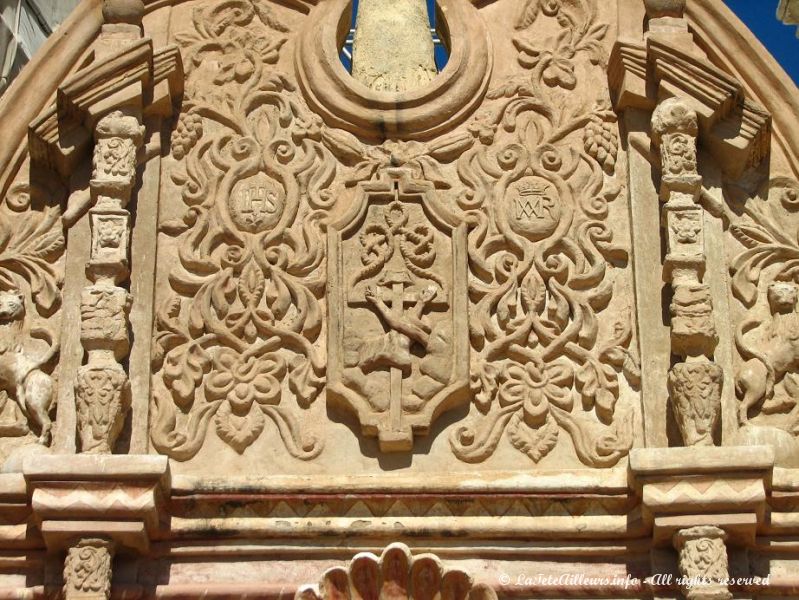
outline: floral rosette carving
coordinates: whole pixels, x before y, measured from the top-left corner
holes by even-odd
[[[173,181],[181,187],[185,211],[182,218],[161,223],[161,231],[175,238],[179,261],[170,274],[172,293],[158,313],[156,333],[153,440],[157,449],[179,460],[188,460],[200,451],[211,423],[220,439],[241,454],[260,437],[271,419],[290,454],[306,461],[321,452],[321,442],[299,422],[298,414],[315,402],[325,382],[325,363],[317,344],[324,327],[320,299],[324,292],[324,225],[334,198],[328,189],[337,169],[322,141],[323,131],[318,118],[307,115],[292,93],[295,85],[274,69],[286,30],[263,1],[231,0],[197,6],[193,16],[194,30],[178,35],[187,69],[187,97],[172,139]]]
[[[633,443],[637,419],[635,393],[630,389],[638,385],[639,368],[629,309],[616,300],[616,288],[628,278],[626,244],[618,243],[610,219],[622,190],[615,175],[619,158],[618,126],[607,97],[596,97],[583,79],[601,70],[605,60],[604,40],[608,27],[599,22],[595,3],[586,1],[530,0],[521,5],[514,42],[525,74],[508,80],[489,92],[490,104],[467,127],[474,143],[457,158],[457,169],[465,188],[458,192],[457,207],[471,227],[469,237],[473,391],[476,405],[469,422],[455,430],[451,443],[456,456],[470,463],[489,459],[505,435],[512,446],[537,463],[554,450],[567,432],[581,462],[596,467],[611,467],[627,454]],[[559,33],[549,40],[536,33],[544,18],[557,21]]]

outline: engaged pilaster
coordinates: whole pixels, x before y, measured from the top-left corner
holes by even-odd
[[[96,143],[93,161],[94,170],[91,188],[94,207],[90,210],[91,236],[91,256],[87,268],[87,277],[94,283],[83,291],[81,305],[82,327],[81,341],[88,354],[87,363],[79,369],[75,389],[81,452],[112,453],[115,442],[123,426],[125,415],[130,405],[128,376],[121,363],[129,352],[128,321],[130,298],[126,289],[120,285],[129,278],[130,213],[127,209],[136,180],[137,154],[143,142],[144,130],[138,117],[115,111],[98,122],[96,129]]]
[[[697,202],[702,188],[702,177],[698,174],[696,150],[698,131],[698,116],[684,101],[672,98],[660,103],[652,118],[653,139],[660,151],[662,164],[661,199],[665,202],[662,212],[663,225],[666,230],[667,253],[663,276],[671,285],[673,295],[670,308],[672,353],[683,358],[683,362],[673,365],[668,377],[671,401],[685,445],[714,445],[714,432],[719,418],[723,377],[722,368],[712,361],[718,338],[713,316],[713,302],[710,288],[703,280],[706,261],[704,242],[703,209]]]

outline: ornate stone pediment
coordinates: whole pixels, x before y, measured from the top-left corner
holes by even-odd
[[[0,190],[0,551],[0,597],[133,598],[350,598],[651,597],[726,598],[759,592],[726,576],[774,574],[769,594],[791,594],[799,458],[797,318],[798,143],[790,116],[799,100],[718,0],[438,0],[432,21],[422,0],[361,0],[357,16],[346,0],[104,0],[87,0],[0,102]],[[651,579],[656,574],[707,578],[705,588]]]

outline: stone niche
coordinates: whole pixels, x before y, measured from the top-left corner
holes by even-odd
[[[720,0],[437,0],[433,31],[424,0],[361,0],[356,18],[347,0],[84,0],[0,101],[0,426],[0,598],[373,598],[684,597],[695,600],[795,593],[799,442],[799,134],[791,116],[799,112],[796,87]],[[439,72],[435,47],[448,58]]]

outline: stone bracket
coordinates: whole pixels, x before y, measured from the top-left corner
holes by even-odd
[[[698,115],[700,135],[703,145],[718,158],[725,173],[733,179],[740,177],[746,169],[756,167],[769,155],[771,136],[771,117],[764,108],[746,98],[742,84],[712,64],[700,54],[677,48],[662,36],[651,36],[643,42],[618,41],[614,47],[608,69],[610,87],[616,109],[620,111],[630,108],[653,110],[660,101],[670,97],[677,97],[687,102]]]
[[[642,517],[647,527],[652,529],[655,545],[670,546],[674,532],[696,526],[713,525],[725,530],[732,545],[752,546],[757,531],[764,523],[768,494],[770,490],[774,461],[774,451],[769,447],[682,447],[678,448],[642,449],[633,450],[630,455],[630,483],[642,501]]]
[[[182,97],[184,76],[181,55],[174,45],[154,51],[152,39],[144,38],[124,47],[114,55],[93,63],[74,74],[59,87],[56,101],[31,124],[29,130],[29,145],[32,159],[68,178],[77,164],[89,156],[93,141],[95,124],[106,114],[127,106],[148,112],[171,114]]]
[[[168,458],[159,456],[112,455],[48,455],[23,461],[23,472],[35,521],[39,526],[48,550],[56,551],[65,549],[78,538],[93,537],[111,539],[118,548],[138,552],[146,552],[151,538],[161,529],[164,505],[170,493],[171,483]]]

